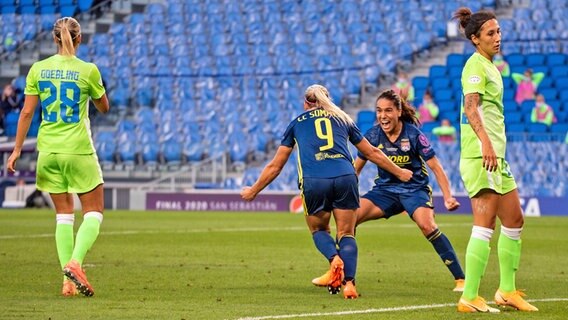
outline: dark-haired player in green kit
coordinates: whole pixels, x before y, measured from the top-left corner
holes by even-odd
[[[489,11],[481,11],[474,13],[468,8],[460,8],[455,14],[466,36],[476,48],[476,52],[468,59],[462,72],[463,102],[461,120],[461,147],[460,170],[465,187],[471,200],[473,215],[473,228],[466,252],[465,269],[465,286],[457,308],[459,312],[499,312],[499,309],[489,307],[485,301],[478,293],[481,280],[485,272],[490,252],[490,242],[494,229],[497,216],[501,222],[501,232],[497,246],[499,259],[500,283],[495,295],[495,302],[501,306],[510,306],[522,311],[538,311],[538,309],[523,299],[524,294],[516,289],[515,277],[519,264],[521,252],[521,233],[524,222],[517,186],[505,158],[506,142],[503,101],[503,84],[501,74],[492,61],[494,56],[500,51],[501,39],[501,30],[494,13]]]
[[[89,283],[81,266],[86,255],[96,240],[103,217],[104,200],[103,195],[103,178],[91,137],[90,122],[88,117],[89,99],[93,101],[98,111],[105,113],[109,111],[109,105],[98,68],[92,63],[83,62],[74,55],[81,40],[81,29],[79,24],[74,18],[64,17],[54,23],[53,38],[58,47],[58,54],[33,64],[26,79],[25,102],[19,120],[14,149],[7,162],[8,171],[15,172],[15,163],[18,159],[36,107],[40,101],[42,109],[42,121],[38,132],[37,148],[39,152],[36,171],[36,185],[39,190],[49,192],[55,206],[57,223],[55,234],[57,250],[61,266],[65,275],[62,292],[63,296],[73,296],[80,292],[86,296],[92,296],[95,292]],[[73,192],[79,195],[83,213],[83,221],[74,240],[73,230],[74,218]]]

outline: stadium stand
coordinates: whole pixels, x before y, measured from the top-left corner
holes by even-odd
[[[117,111],[115,124],[93,128],[96,148],[104,168],[158,168],[163,165],[169,170],[226,154],[233,167],[246,168],[244,179],[231,178],[221,184],[226,188],[239,188],[259,172],[250,165],[262,163],[279,139],[290,119],[300,111],[303,90],[310,84],[318,82],[330,88],[335,102],[342,104],[384,76],[394,74],[398,65],[408,65],[418,56],[447,42],[446,22],[439,19],[440,13],[448,17],[460,6],[467,5],[475,11],[483,7],[495,8],[496,1],[421,1],[357,0],[308,2],[260,0],[229,1],[170,0],[150,3],[141,11],[128,14],[122,21],[112,23],[107,32],[94,33],[79,49],[78,56],[99,66],[113,107]],[[559,122],[548,129],[526,123],[526,105],[516,105],[513,99],[514,83],[505,79],[507,123],[510,139],[545,152],[558,148],[559,162],[566,163],[566,152],[562,144],[568,119],[568,66],[568,33],[565,28],[568,6],[563,0],[531,1],[529,8],[513,8],[513,19],[499,19],[504,35],[505,58],[515,70],[529,66],[548,73],[540,87],[558,116]],[[73,0],[0,0],[1,54],[13,52],[23,43],[35,41],[41,32],[50,30],[57,16],[87,13],[93,1]],[[445,65],[431,66],[429,75],[413,79],[418,104],[425,90],[431,90],[441,113],[440,118],[448,118],[457,124],[462,87],[457,79],[472,49],[468,48],[464,54],[450,54]],[[457,168],[459,146],[439,143],[439,155],[451,174],[450,179],[457,191],[463,191]],[[271,188],[283,190],[294,189],[296,176],[293,165]],[[374,112],[361,112],[356,119],[364,131],[374,122]],[[26,83],[23,73],[13,81],[21,90]],[[5,129],[8,136],[15,135],[15,122]],[[551,145],[546,148],[537,143],[547,139]],[[526,192],[539,192],[535,187]]]

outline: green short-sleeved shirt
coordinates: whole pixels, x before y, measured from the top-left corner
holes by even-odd
[[[42,111],[42,121],[39,129],[37,145],[38,150],[44,152],[72,154],[90,154],[96,152],[91,138],[90,122],[88,116],[89,98],[99,99],[105,92],[99,70],[93,63],[87,63],[73,56],[55,55],[33,64],[27,76],[25,92],[26,95],[38,95],[41,103]]]
[[[503,102],[503,83],[501,75],[499,71],[491,61],[476,52],[468,59],[463,70],[461,79],[464,97],[468,94],[477,92],[480,96],[480,105],[479,112],[485,129],[496,153],[497,157],[504,158],[506,149],[506,141],[504,117]],[[481,157],[481,143],[477,136],[468,122],[464,112],[463,100],[462,102],[461,113],[461,158],[474,158]]]

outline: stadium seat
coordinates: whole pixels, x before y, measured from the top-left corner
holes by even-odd
[[[80,12],[84,12],[89,11],[93,3],[93,0],[77,0],[78,4],[78,8]]]
[[[553,53],[546,56],[546,64],[550,67],[561,66],[565,65],[567,60],[567,55],[565,54],[557,53]]]
[[[434,78],[438,78],[445,77],[447,74],[447,70],[446,66],[438,65],[434,65],[429,68],[429,76],[431,79]]]
[[[530,54],[525,56],[525,65],[532,68],[533,67],[540,66],[545,64],[545,60],[546,56],[544,54],[540,54],[539,53],[535,54]]]
[[[550,76],[555,77],[553,78],[568,77],[568,66],[565,65],[561,66],[557,66],[551,69]]]
[[[462,54],[451,53],[453,54],[449,54],[446,59],[446,64],[449,68],[454,67],[458,67],[462,68],[465,64],[464,57]]]
[[[510,67],[524,66],[525,64],[525,56],[521,54],[510,54],[506,56],[505,59],[508,63]]]
[[[539,88],[538,92],[543,95],[546,101],[555,100],[558,98],[557,90],[553,88],[543,89],[541,89]]]

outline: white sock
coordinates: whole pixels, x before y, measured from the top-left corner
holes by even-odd
[[[56,220],[57,224],[64,224],[73,225],[74,223],[74,218],[75,218],[74,214],[67,214],[57,213],[56,216]]]
[[[103,219],[103,214],[99,212],[95,211],[91,211],[84,214],[83,219],[90,217],[96,218],[99,222],[100,223],[102,223]]]
[[[470,237],[475,238],[489,242],[491,239],[494,230],[492,229],[474,225],[472,229],[472,233]]]
[[[523,228],[509,228],[502,225],[501,228],[501,234],[502,234],[513,240],[520,240],[521,232]]]

